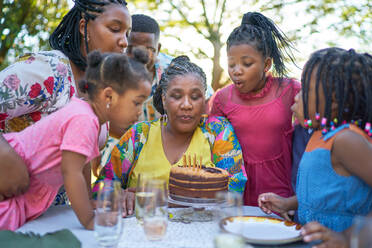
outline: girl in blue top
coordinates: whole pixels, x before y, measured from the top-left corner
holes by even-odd
[[[372,132],[371,128],[372,116],[372,55],[356,53],[353,49],[348,51],[338,48],[328,48],[314,52],[306,64],[302,76],[302,91],[297,95],[292,109],[302,125],[307,128],[313,128],[315,131],[310,139],[300,163],[297,177],[296,196],[284,198],[272,193],[264,193],[259,196],[259,205],[264,212],[269,213],[275,211],[288,218],[287,211],[298,209],[299,222],[304,225],[302,233],[306,242],[321,239],[324,243],[320,246],[329,245],[342,245],[347,243],[348,228],[351,226],[353,217],[357,215],[366,215],[372,212]]]

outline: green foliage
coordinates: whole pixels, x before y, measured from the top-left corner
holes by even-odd
[[[288,18],[296,20],[296,15],[306,22],[286,26],[285,32],[290,39],[297,43],[304,43],[312,35],[324,32],[321,28],[335,32],[341,37],[354,37],[357,42],[356,47],[363,45],[368,48],[372,37],[372,0],[256,0],[138,0],[128,1],[131,13],[143,13],[154,17],[161,24],[162,38],[165,37],[178,44],[175,48],[167,47],[167,44],[163,44],[162,50],[174,56],[182,54],[193,54],[195,58],[209,60],[212,65],[212,83],[215,89],[222,86],[227,80],[227,76],[223,74],[219,59],[228,35],[234,27],[238,26],[244,13],[250,11],[259,11],[273,19],[281,28]],[[0,69],[7,65],[7,61],[24,52],[29,51],[36,45],[41,49],[48,49],[48,36],[58,24],[63,16],[68,10],[67,0],[0,0],[0,35],[1,39],[0,56]],[[340,46],[338,37],[331,37],[326,34],[324,39],[328,45]],[[186,41],[185,34],[192,37],[192,41]],[[312,48],[317,49],[317,44],[311,44]],[[32,42],[24,42],[30,40],[32,37]]]
[[[0,35],[1,39],[0,56],[0,69],[5,67],[9,61],[14,60],[14,57],[19,55],[27,51],[31,51],[35,45],[40,49],[48,49],[49,47],[48,41],[49,35],[55,28],[68,10],[67,0],[0,0],[0,6],[2,10],[0,14]],[[26,42],[30,40],[33,42]],[[10,51],[9,57],[7,56]]]
[[[128,3],[135,6],[135,12],[148,14],[157,19],[161,26],[162,36],[172,37],[183,44],[172,52],[176,54],[193,53],[195,58],[202,59],[208,58],[213,63],[212,84],[217,88],[222,86],[226,79],[222,73],[218,73],[220,65],[214,56],[220,56],[220,52],[226,40],[227,36],[233,28],[239,25],[242,15],[249,11],[259,11],[272,18],[279,26],[288,18],[305,17],[306,22],[300,23],[293,23],[291,30],[284,30],[288,37],[295,42],[302,43],[314,34],[325,32],[320,27],[336,32],[340,37],[354,37],[360,44],[367,46],[372,39],[372,0],[357,0],[353,1],[327,0],[245,0],[235,1],[211,0],[174,0],[170,1],[158,0],[135,0]],[[181,35],[186,30],[192,30],[195,35],[194,43],[186,44]],[[340,45],[337,37],[324,37],[327,44],[334,46]],[[212,55],[199,47],[206,42],[215,50]],[[311,44],[315,50],[317,44]],[[231,8],[234,4],[239,8]]]
[[[305,15],[309,20],[298,29],[307,28],[310,30],[309,35],[319,32],[319,27],[325,23],[328,25],[328,29],[337,32],[340,36],[349,37],[353,37],[359,40],[363,45],[368,45],[372,38],[372,0],[357,0],[353,1],[328,0],[315,0],[311,1],[301,0],[269,0],[253,0],[256,4],[260,3],[263,6],[260,11],[267,11],[274,10],[277,15],[282,15],[284,8],[288,8],[295,9],[299,15]],[[337,44],[337,42],[329,41],[332,43]]]
[[[227,30],[231,31],[231,27],[236,26],[243,13],[238,4],[229,4],[229,0],[174,0],[170,1],[156,0],[136,0],[129,3],[135,6],[136,13],[141,12],[153,16],[159,23],[161,27],[163,37],[171,37],[183,45],[171,53],[174,55],[183,54],[193,54],[195,58],[200,59],[209,60],[213,62],[212,82],[212,86],[216,89],[222,86],[221,79],[223,70],[219,64],[219,59],[221,56],[221,50],[227,37],[227,33],[221,30]],[[191,42],[185,40],[182,33],[187,30],[196,33]],[[213,52],[206,52],[204,47],[208,47],[212,48]]]

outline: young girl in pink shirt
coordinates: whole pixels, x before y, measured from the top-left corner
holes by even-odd
[[[227,117],[234,128],[243,152],[244,163],[248,178],[244,194],[244,204],[257,206],[258,195],[269,190],[285,197],[293,195],[291,180],[292,121],[292,114],[290,107],[294,102],[294,98],[300,89],[300,84],[295,80],[284,78],[286,68],[284,64],[285,54],[293,61],[290,55],[290,43],[285,35],[281,33],[274,23],[268,18],[258,12],[248,12],[243,17],[241,25],[233,30],[227,41],[228,72],[233,84],[229,85],[217,92],[211,104],[211,114]],[[273,77],[269,72],[272,64],[277,77]]]
[[[136,121],[141,112],[141,105],[149,96],[151,88],[150,79],[144,65],[148,59],[146,55],[138,51],[133,59],[129,58],[123,54],[102,54],[96,51],[88,55],[88,65],[84,79],[79,82],[79,88],[85,95],[85,99],[74,98],[66,106],[22,131],[18,133],[10,133],[2,136],[21,157],[29,174],[30,184],[27,190],[23,194],[0,201],[0,229],[6,229],[15,230],[27,222],[40,216],[52,203],[60,187],[64,184],[73,209],[82,225],[88,229],[93,229],[93,222],[94,212],[90,200],[90,169],[89,162],[99,155],[98,140],[100,126],[106,122],[130,125]],[[0,173],[7,173],[3,170],[0,164]]]

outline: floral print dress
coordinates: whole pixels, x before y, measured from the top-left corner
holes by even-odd
[[[243,163],[242,151],[239,142],[231,125],[227,119],[223,117],[203,117],[198,126],[201,130],[204,137],[209,143],[211,151],[211,161],[218,167],[227,170],[230,176],[229,183],[229,190],[243,193],[247,179],[247,177]],[[94,184],[93,191],[95,198],[98,188],[99,182],[106,180],[116,180],[120,181],[123,188],[127,188],[129,179],[137,163],[138,159],[141,154],[142,149],[148,140],[150,130],[151,122],[141,122],[134,125],[123,135],[118,143],[113,149],[106,164],[101,171],[99,176]]]
[[[52,51],[45,51],[37,53],[31,53],[21,56],[18,61],[0,72],[0,132],[5,133],[20,131],[37,121],[64,106],[68,103],[76,91],[72,71],[67,57],[60,51],[54,50]]]
[[[66,105],[75,94],[76,90],[71,67],[68,59],[61,51],[53,50],[26,54],[20,57],[17,61],[0,72],[0,133],[18,132],[38,121],[44,117]],[[67,195],[62,187],[60,192],[56,198],[54,204],[64,204],[68,202]]]

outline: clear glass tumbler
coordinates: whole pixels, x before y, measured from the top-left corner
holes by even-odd
[[[372,217],[362,216],[356,216],[353,221],[353,222],[350,241],[350,248],[357,248],[372,247]]]
[[[94,231],[95,236],[102,247],[116,247],[119,241],[122,231],[123,224],[122,221],[121,190],[120,182],[116,181],[108,181],[102,181],[99,186],[99,190],[97,196],[96,210],[95,214]]]
[[[243,215],[242,200],[242,195],[238,193],[234,192],[218,192],[216,195],[217,208],[215,212],[216,224],[216,234],[214,242],[216,248],[227,248],[232,247],[237,248],[241,248],[245,247],[245,242],[241,235],[242,235],[243,228],[242,221],[238,218]],[[231,223],[229,232],[225,232],[222,227],[228,222]]]
[[[153,193],[145,191],[145,186],[148,180],[150,180],[150,177],[145,175],[146,174],[139,174],[137,180],[135,198],[135,211],[137,222],[142,225],[143,225],[144,210],[144,205],[148,200],[148,199],[153,197]]]
[[[168,192],[166,182],[163,180],[148,180],[145,187],[145,192],[150,195],[144,202],[144,231],[147,239],[152,241],[157,240],[161,240],[165,236],[167,228],[168,222]]]

